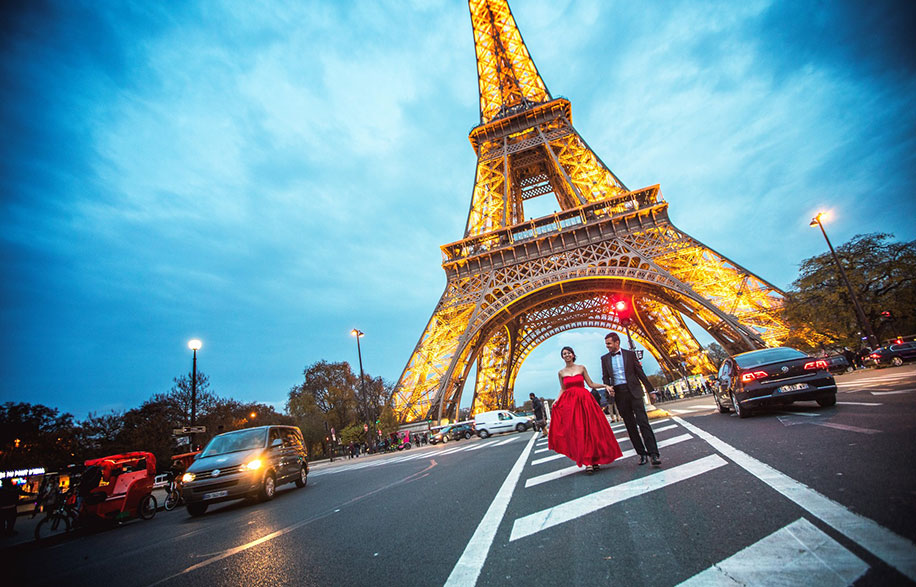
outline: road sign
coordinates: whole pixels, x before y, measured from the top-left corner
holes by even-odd
[[[174,436],[186,435],[184,434],[205,433],[206,431],[206,426],[186,426],[181,428],[174,428],[172,432]]]
[[[635,352],[638,360],[642,360],[644,351],[642,350],[636,350]]]

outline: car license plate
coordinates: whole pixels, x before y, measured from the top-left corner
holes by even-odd
[[[228,495],[228,490],[222,490],[220,491],[211,492],[204,494],[203,499],[206,500],[214,499],[224,497]]]
[[[789,385],[780,387],[777,389],[777,393],[783,393],[801,390],[806,389],[810,386],[806,383],[799,383],[797,384]]]

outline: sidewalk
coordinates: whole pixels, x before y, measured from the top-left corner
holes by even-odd
[[[31,517],[34,507],[34,503],[28,503],[24,504],[20,504],[17,509],[18,513],[13,535],[9,536],[0,533],[0,550],[4,550],[15,547],[35,544],[34,532],[38,524],[44,517],[44,513],[39,513],[33,518]],[[166,495],[165,488],[157,488],[152,492],[157,502],[157,516],[166,513],[172,513],[164,511],[164,502]]]

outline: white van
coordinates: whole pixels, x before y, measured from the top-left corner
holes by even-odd
[[[486,438],[493,434],[515,431],[523,432],[532,426],[532,421],[528,418],[522,417],[506,410],[497,410],[480,413],[474,416],[474,421],[478,436],[482,438]]]

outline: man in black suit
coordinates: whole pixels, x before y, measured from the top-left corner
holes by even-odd
[[[609,353],[601,357],[603,383],[613,386],[615,402],[626,426],[627,432],[634,449],[640,456],[639,465],[645,465],[651,458],[651,463],[656,466],[661,464],[657,443],[646,413],[643,396],[642,384],[654,398],[654,388],[644,372],[634,352],[620,348],[620,340],[617,333],[611,332],[605,336],[605,343]]]

